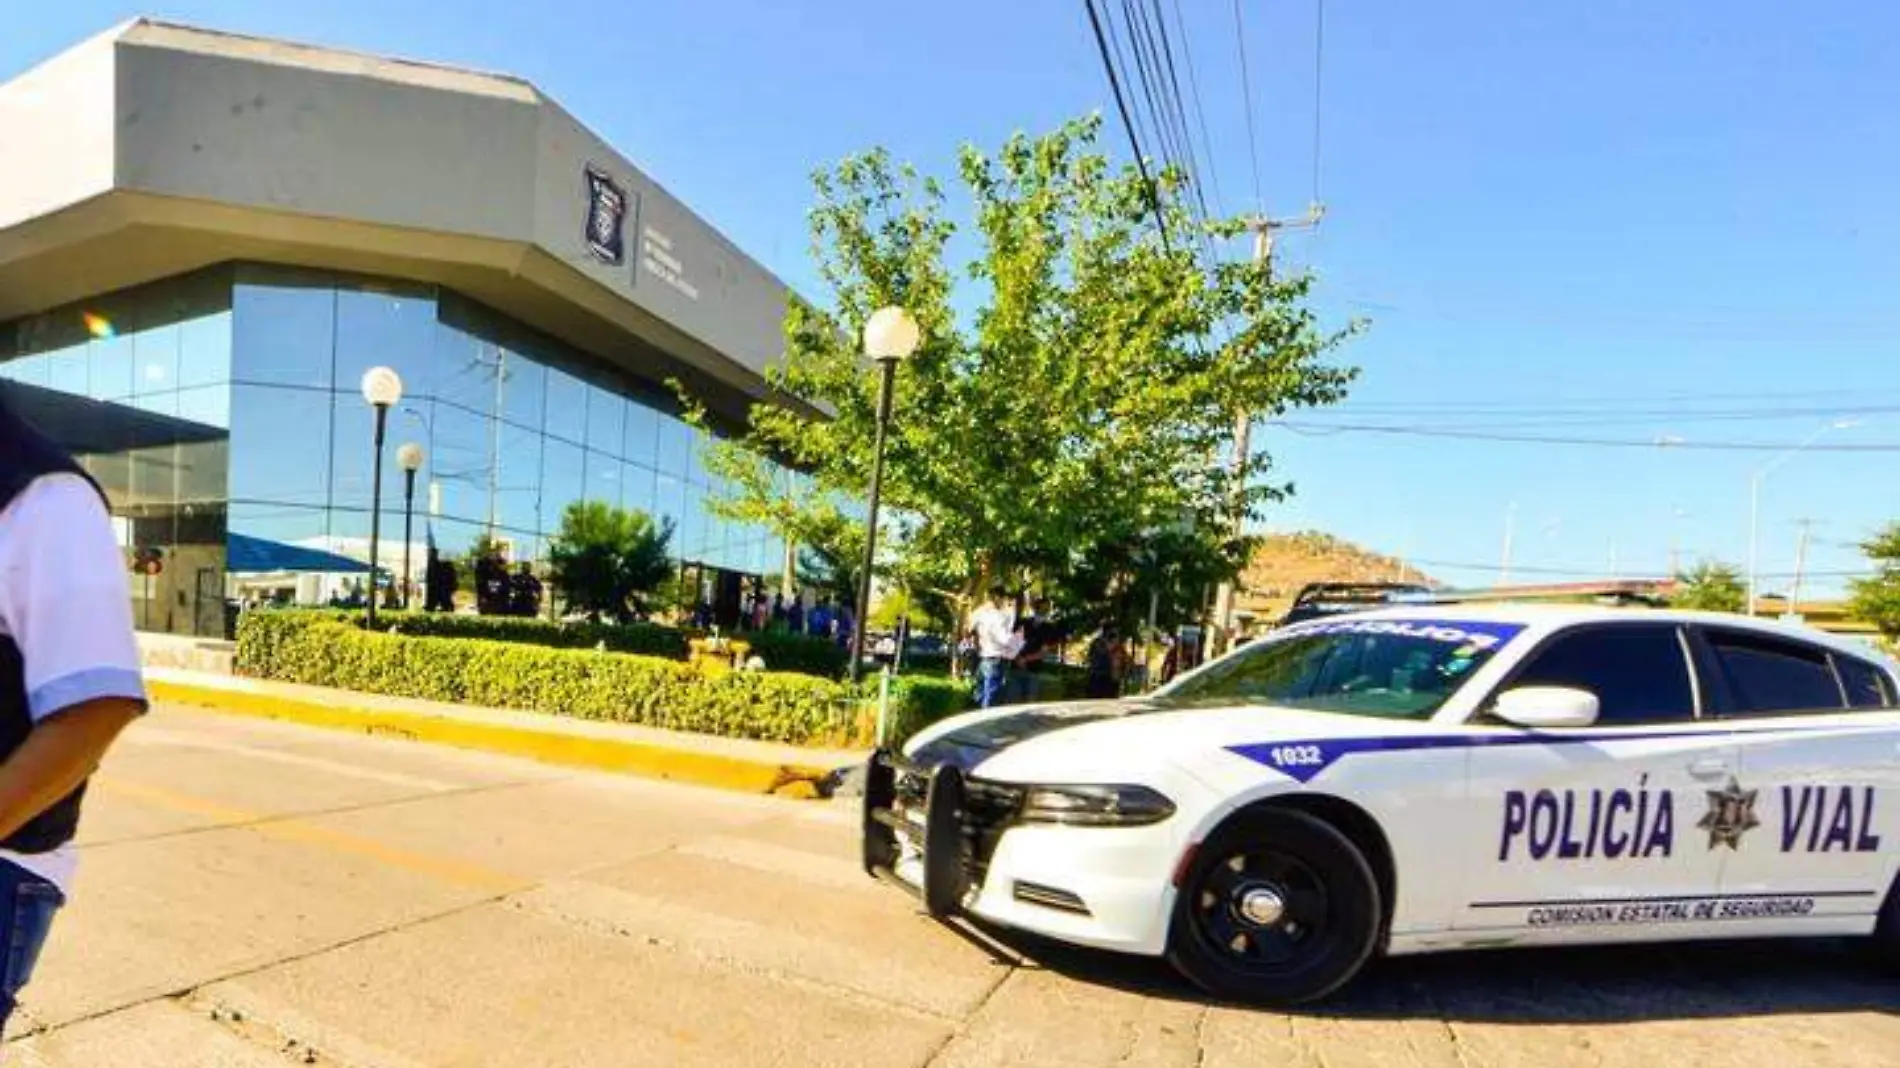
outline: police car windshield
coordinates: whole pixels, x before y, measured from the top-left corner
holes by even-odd
[[[1473,673],[1522,628],[1514,624],[1471,621],[1347,619],[1321,622],[1292,627],[1180,681],[1159,696],[1197,703],[1260,703],[1393,718],[1425,718],[1437,710]]]

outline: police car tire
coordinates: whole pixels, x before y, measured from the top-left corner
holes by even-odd
[[[1896,876],[1895,882],[1888,894],[1879,918],[1873,940],[1874,960],[1877,966],[1894,975],[1900,976],[1900,876]]]
[[[1309,814],[1289,809],[1266,808],[1242,814],[1230,821],[1200,846],[1178,893],[1166,956],[1173,967],[1192,983],[1220,999],[1267,1005],[1287,1005],[1315,1000],[1331,994],[1355,976],[1377,949],[1383,919],[1383,906],[1377,878],[1362,851],[1335,827]],[[1270,852],[1295,860],[1323,884],[1328,906],[1326,924],[1314,935],[1318,940],[1299,964],[1283,971],[1264,972],[1239,966],[1231,953],[1211,943],[1193,914],[1217,866],[1248,850]]]

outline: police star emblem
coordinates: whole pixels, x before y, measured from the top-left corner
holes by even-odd
[[[1709,833],[1709,848],[1713,850],[1720,845],[1726,845],[1732,850],[1738,850],[1742,834],[1761,824],[1754,810],[1758,795],[1758,790],[1742,790],[1735,779],[1731,778],[1726,789],[1706,791],[1710,811],[1696,825]]]

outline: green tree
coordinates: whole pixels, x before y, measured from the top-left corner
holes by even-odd
[[[863,559],[864,527],[833,511],[825,510],[806,516],[807,521],[800,524],[799,572],[804,584],[838,604],[855,606]]]
[[[1689,570],[1678,573],[1675,577],[1677,589],[1670,599],[1670,606],[1685,609],[1728,612],[1742,612],[1745,608],[1746,596],[1744,584],[1736,567],[1717,561],[1702,561]]]
[[[1267,418],[1340,399],[1356,372],[1327,359],[1351,329],[1324,331],[1306,305],[1308,278],[1275,276],[1250,258],[1209,264],[1200,241],[1229,242],[1245,229],[1239,221],[1216,222],[1200,234],[1179,201],[1181,175],[1164,171],[1159,190],[1168,220],[1166,235],[1152,216],[1148,188],[1132,167],[1114,168],[1096,146],[1101,120],[1090,116],[1037,139],[1016,134],[993,155],[965,147],[958,177],[971,206],[967,233],[948,217],[943,187],[876,149],[817,174],[811,236],[827,299],[821,306],[793,297],[785,322],[786,356],[773,381],[794,402],[756,405],[744,440],[712,448],[708,463],[733,489],[713,504],[728,517],[760,522],[795,540],[867,492],[880,372],[860,357],[858,337],[872,310],[890,303],[905,306],[923,327],[924,343],[898,370],[883,492],[887,518],[878,568],[906,586],[950,592],[963,612],[990,581],[1048,584],[1106,559],[1163,523],[1186,531],[1170,548],[1185,553],[1194,573],[1233,574],[1245,562],[1245,542],[1231,535],[1236,504],[1253,517],[1292,488],[1262,479],[1271,462],[1260,452],[1236,475],[1222,457],[1239,412]],[[769,455],[812,474],[807,487],[795,489],[760,458]],[[1099,597],[1114,583],[1084,583]],[[954,264],[951,256],[968,248],[975,258]]]
[[[894,632],[901,621],[908,618],[912,634],[934,634],[947,636],[953,633],[956,625],[956,613],[951,599],[933,591],[913,589],[896,589],[886,593],[872,606],[871,627],[873,632]]]
[[[670,519],[658,526],[644,512],[623,509],[597,501],[578,501],[569,505],[563,515],[560,533],[550,544],[550,572],[570,611],[584,612],[591,618],[629,622],[643,617],[650,607],[651,597],[675,571],[667,550],[675,527]]]
[[[1861,545],[1862,551],[1875,566],[1875,574],[1871,577],[1850,581],[1849,611],[1856,618],[1874,625],[1890,640],[1900,636],[1900,521],[1888,524]]]

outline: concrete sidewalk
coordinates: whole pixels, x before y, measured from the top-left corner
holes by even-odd
[[[564,718],[545,714],[443,703],[163,667],[148,667],[145,672],[152,699],[201,707],[220,712],[433,743],[531,759],[557,765],[619,772],[752,793],[805,797],[823,796],[829,775],[837,769],[864,762],[869,750],[814,748],[681,732],[637,725]]]

